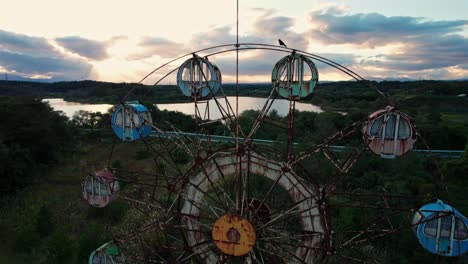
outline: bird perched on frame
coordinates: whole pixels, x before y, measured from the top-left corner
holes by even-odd
[[[278,39],[279,45],[284,47],[287,48],[286,44],[280,39]]]

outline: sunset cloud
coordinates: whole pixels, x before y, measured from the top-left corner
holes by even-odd
[[[61,53],[44,38],[33,37],[4,31],[0,31],[0,66],[6,72],[18,77],[36,79],[43,79],[53,81],[83,79],[89,78],[92,70],[92,65],[84,60],[73,58]]]
[[[108,55],[106,50],[109,45],[109,43],[91,40],[75,36],[67,37],[57,38],[56,40],[60,45],[66,49],[83,57],[94,60],[100,60],[107,59]]]
[[[405,15],[391,15],[385,13],[362,11],[356,13],[352,6],[337,5],[333,3],[306,8],[283,9],[280,5],[273,8],[248,7],[248,16],[240,16],[240,42],[278,45],[278,39],[282,39],[290,48],[308,51],[335,61],[350,68],[365,77],[382,79],[389,78],[404,78],[453,79],[468,78],[468,20],[448,17],[437,19],[429,17]],[[216,45],[236,43],[236,27],[233,18],[222,18],[230,12],[224,11],[224,16],[217,14],[212,19],[194,20],[188,15],[180,20],[170,20],[166,13],[157,24],[149,19],[129,33],[131,23],[140,21],[141,17],[135,20],[129,20],[125,28],[111,28],[101,39],[95,39],[96,34],[81,34],[76,24],[72,35],[61,33],[57,36],[30,35],[5,29],[0,31],[0,71],[26,78],[44,78],[50,81],[95,78],[105,81],[132,81],[139,80],[158,66],[178,56]],[[287,53],[257,50],[240,52],[239,72],[241,81],[270,81],[271,71],[276,62]],[[225,82],[235,81],[235,53],[223,53],[209,58],[220,68]],[[324,63],[316,62],[322,80],[350,79]],[[168,65],[167,72],[177,68],[183,60]],[[108,18],[118,22],[119,16],[110,14]],[[223,4],[212,2],[218,8],[222,8]],[[148,79],[149,83],[158,77]],[[154,30],[150,30],[150,25],[154,25]],[[317,6],[324,6],[316,11]]]

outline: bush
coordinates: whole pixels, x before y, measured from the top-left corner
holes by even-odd
[[[65,230],[57,230],[48,238],[45,245],[46,259],[45,263],[63,263],[70,259],[75,249],[75,246],[73,242],[66,234]]]
[[[50,210],[47,206],[43,205],[42,205],[39,211],[37,216],[36,229],[40,236],[43,237],[50,235],[54,230],[55,227],[52,220],[52,214]]]
[[[79,241],[78,256],[78,263],[85,263],[92,251],[96,249],[103,244],[111,239],[109,234],[103,225],[99,224],[89,224],[82,233]]]
[[[88,212],[88,218],[102,219],[106,222],[111,222],[109,223],[115,224],[119,222],[124,218],[126,213],[128,210],[128,204],[121,201],[116,201],[104,208],[99,208],[89,207]]]

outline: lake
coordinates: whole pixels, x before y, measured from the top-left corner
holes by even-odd
[[[43,99],[44,102],[48,102],[54,110],[64,112],[67,117],[71,118],[76,111],[83,110],[93,112],[100,112],[105,113],[114,105],[106,104],[90,104],[64,101],[63,98],[51,98],[49,99]],[[239,114],[246,110],[261,110],[265,104],[267,100],[266,98],[246,97],[239,97]],[[195,111],[194,103],[173,103],[171,104],[157,104],[156,106],[161,110],[178,111],[188,115],[193,115]],[[276,99],[271,108],[277,111],[279,115],[284,116],[288,113],[289,105],[289,101],[282,99]],[[321,108],[312,104],[296,102],[296,110],[302,111],[323,112]],[[210,100],[209,106],[210,112],[210,119],[217,119],[222,117],[214,100]],[[228,96],[227,98],[233,110],[235,111],[235,96]],[[203,116],[203,112],[206,107],[206,103],[200,102],[198,106]],[[218,101],[225,110],[226,106],[224,98],[218,98]]]

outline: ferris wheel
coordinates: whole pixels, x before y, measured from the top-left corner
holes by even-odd
[[[451,206],[432,198],[383,193],[349,192],[341,184],[364,153],[369,150],[378,159],[400,159],[420,142],[414,122],[408,115],[397,109],[379,89],[353,71],[325,57],[286,47],[255,43],[238,43],[216,46],[196,51],[174,59],[157,68],[140,81],[155,78],[154,90],[166,78],[174,76],[181,93],[189,98],[193,107],[193,131],[182,131],[175,122],[163,122],[151,116],[150,107],[132,99],[137,99],[131,90],[114,110],[111,127],[117,137],[128,144],[143,144],[151,156],[149,169],[144,170],[133,168],[108,168],[89,174],[83,183],[83,196],[91,206],[104,207],[116,199],[127,200],[138,215],[127,229],[91,254],[89,263],[274,263],[371,262],[368,256],[356,256],[353,252],[356,248],[388,235],[413,229],[422,247],[439,256],[460,256],[468,251],[467,218]],[[314,95],[319,80],[317,62],[340,71],[367,88],[375,90],[387,103],[373,113],[314,143],[296,142],[296,102]],[[283,55],[272,67],[271,90],[256,119],[246,125],[239,114],[239,53],[257,51]],[[236,76],[235,97],[229,96],[222,82],[222,71],[215,63],[218,57],[232,53],[236,53]],[[343,213],[342,208],[359,210],[361,221],[347,225],[336,222]],[[286,100],[289,106],[286,116],[278,118],[270,114],[274,101]],[[257,139],[257,131],[275,126],[282,140]],[[316,163],[331,167],[326,175],[319,175],[313,169]]]

